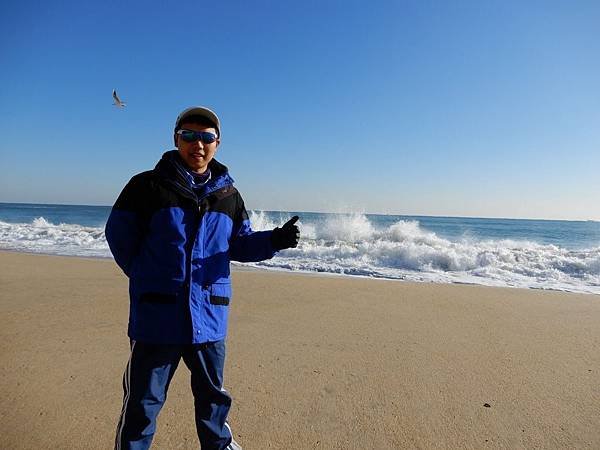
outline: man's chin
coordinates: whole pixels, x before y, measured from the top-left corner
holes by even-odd
[[[188,165],[188,166],[193,172],[198,173],[202,173],[206,170],[207,166],[206,165],[190,164],[192,165]]]

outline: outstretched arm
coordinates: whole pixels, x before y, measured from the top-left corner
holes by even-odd
[[[256,262],[272,258],[277,250],[272,247],[271,239],[272,231],[253,231],[250,222],[244,203],[238,192],[236,212],[233,227],[229,250],[231,260],[242,262]]]
[[[234,237],[230,243],[230,255],[232,260],[243,262],[254,262],[272,258],[277,251],[289,248],[296,247],[299,241],[300,234],[298,226],[295,224],[299,218],[294,216],[280,228],[275,228],[274,230],[257,232],[252,231],[247,212],[240,195],[239,200],[240,204],[239,215],[234,224]]]

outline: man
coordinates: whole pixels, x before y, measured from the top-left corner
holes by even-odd
[[[197,432],[202,450],[241,449],[234,440],[226,418],[231,405],[231,398],[223,387],[223,372],[229,303],[231,297],[230,260],[246,262],[270,259],[279,250],[297,246],[299,235],[296,215],[282,227],[271,231],[253,232],[241,197],[235,187],[226,167],[213,158],[221,142],[221,123],[214,112],[204,107],[192,107],[183,111],[175,122],[174,138],[177,149],[165,153],[154,169],[134,176],[124,188],[113,207],[106,226],[106,238],[117,263],[129,278],[130,312],[128,331],[131,353],[123,379],[124,399],[115,442],[115,449],[149,449],[156,427],[156,418],[165,401],[169,384],[181,358],[190,370]]]

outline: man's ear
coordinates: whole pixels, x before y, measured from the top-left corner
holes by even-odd
[[[176,134],[174,134],[174,144],[176,148],[177,146],[177,139],[178,135]]]

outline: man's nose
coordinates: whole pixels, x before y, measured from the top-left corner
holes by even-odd
[[[204,146],[203,142],[199,139],[195,141],[195,144],[201,149],[205,148],[204,147]]]

